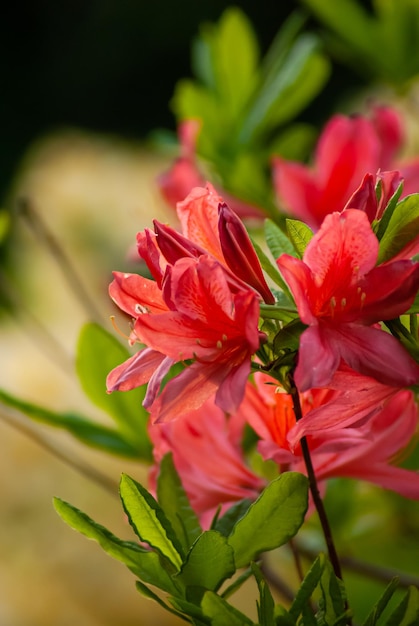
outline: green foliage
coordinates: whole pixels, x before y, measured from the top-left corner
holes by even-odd
[[[138,458],[138,452],[136,448],[119,433],[115,429],[109,428],[87,418],[71,412],[55,412],[35,404],[24,401],[3,390],[0,390],[0,400],[3,404],[19,411],[34,421],[46,424],[52,427],[64,429],[70,433],[80,441],[91,447],[99,449],[109,453],[134,458]]]
[[[296,622],[299,616],[309,605],[310,600],[319,583],[325,567],[326,560],[324,555],[320,554],[314,562],[310,569],[307,573],[298,590],[294,600],[289,610],[289,616]]]
[[[296,220],[290,219],[286,219],[286,225],[287,231],[289,238],[293,245],[298,256],[302,258],[305,250],[310,241],[313,236],[313,233],[309,227],[303,222]]]
[[[307,480],[301,474],[288,473],[273,481],[253,504],[243,501],[225,516],[215,521],[213,529],[199,533],[196,518],[191,514],[190,505],[184,492],[169,454],[164,460],[163,469],[159,477],[159,502],[141,485],[126,475],[122,476],[120,490],[122,503],[134,532],[145,545],[120,539],[105,528],[71,505],[56,498],[55,509],[70,526],[96,542],[111,556],[127,566],[140,579],[136,585],[140,592],[175,614],[185,616],[195,624],[253,624],[250,620],[226,600],[253,572],[257,580],[260,592],[259,610],[261,626],[274,626],[274,605],[272,595],[258,567],[252,561],[263,550],[274,549],[285,542],[296,533],[303,520],[307,505]],[[234,579],[221,595],[217,592],[224,581],[234,576],[238,569],[247,565],[252,567]],[[149,584],[167,593],[170,606],[150,589]],[[189,522],[180,523],[175,519],[182,513]],[[170,496],[171,488],[178,495]],[[181,503],[175,506],[177,496]]]
[[[209,618],[209,623],[213,626],[226,626],[227,624],[230,626],[252,626],[253,622],[241,612],[236,609],[230,604],[225,601],[222,597],[210,591],[206,591],[202,600],[202,610],[205,616]]]
[[[120,493],[123,506],[132,527],[141,541],[146,542],[173,565],[176,571],[180,570],[184,553],[180,542],[174,532],[170,522],[156,500],[143,486],[126,475],[122,475],[120,486]]]
[[[378,261],[380,263],[388,261],[398,253],[408,244],[412,241],[418,231],[419,225],[419,194],[413,194],[408,196],[398,203],[393,212],[380,242]]]
[[[107,554],[124,564],[137,576],[145,582],[152,584],[169,593],[177,593],[176,582],[171,578],[167,571],[162,565],[161,560],[156,552],[143,548],[137,543],[121,540],[104,527],[94,521],[84,513],[62,500],[55,498],[54,505],[57,512],[67,524],[90,539],[95,540]]]
[[[337,578],[333,571],[331,564],[326,560],[320,580],[322,595],[319,603],[318,626],[345,626],[347,623],[347,612],[345,608],[345,593],[342,581]]]
[[[394,578],[389,584],[381,597],[371,611],[362,626],[377,626],[379,619],[384,611],[387,607],[389,602],[398,586],[399,582],[397,578]]]
[[[256,563],[252,563],[251,568],[254,576],[257,582],[260,598],[259,602],[257,603],[258,615],[260,626],[275,626],[274,607],[274,600],[266,581],[264,578],[260,569]]]
[[[151,460],[151,446],[147,432],[148,412],[142,407],[146,386],[122,393],[115,392],[111,394],[106,394],[106,377],[112,369],[130,357],[129,351],[111,334],[97,324],[89,323],[82,328],[79,338],[77,350],[76,369],[82,388],[91,402],[109,414],[115,422],[121,434],[137,451],[140,458],[146,460]]]
[[[226,579],[231,577],[236,572],[233,549],[229,544],[226,537],[214,530],[210,530],[200,535],[190,549],[186,557],[181,570],[177,578],[186,586],[200,587],[216,591],[224,581]]]
[[[198,153],[209,165],[213,176],[220,181],[224,188],[239,198],[258,206],[277,219],[278,213],[272,198],[269,160],[274,151],[285,156],[304,157],[313,139],[313,131],[308,125],[300,124],[292,125],[291,121],[314,99],[328,79],[331,64],[321,52],[319,39],[312,34],[301,33],[305,19],[297,12],[283,25],[265,58],[261,60],[256,36],[248,18],[237,8],[227,8],[217,24],[205,24],[193,49],[193,66],[198,80],[182,80],[177,84],[172,104],[177,120],[198,119],[201,123],[197,147]]]
[[[242,567],[248,564],[262,552],[282,545],[295,535],[303,522],[308,503],[307,496],[307,479],[301,474],[293,472],[287,472],[274,480],[267,486],[259,497],[249,508],[243,517],[238,520],[229,537],[229,542],[234,550],[236,566]],[[255,535],[255,528],[259,530]]]
[[[390,616],[385,626],[416,626],[419,622],[419,592],[416,587],[410,586],[402,600]]]
[[[272,255],[275,260],[279,258],[283,253],[296,257],[298,256],[296,249],[290,239],[289,235],[287,236],[276,223],[269,219],[266,219],[264,226],[266,242]]]
[[[160,466],[160,471],[157,483],[157,493],[158,501],[164,511],[183,547],[186,553],[192,544],[202,532],[197,516],[190,505],[189,500],[176,471],[171,454],[167,454],[162,460]]]
[[[403,182],[402,182],[388,202],[384,210],[383,214],[381,218],[378,222],[373,222],[372,226],[375,233],[379,241],[381,240],[387,228],[389,222],[397,205],[403,190]],[[376,189],[377,197],[381,196],[382,190],[382,186],[381,181]]]
[[[332,52],[341,60],[349,64],[357,71],[371,78],[402,87],[419,73],[419,6],[416,0],[377,0],[373,2],[374,14],[370,14],[358,0],[341,0],[337,3],[326,0],[301,0],[328,29],[324,38]]]

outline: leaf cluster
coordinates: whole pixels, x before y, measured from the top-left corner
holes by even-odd
[[[272,154],[281,154],[288,158],[304,158],[311,147],[315,136],[314,129],[304,123],[291,123],[322,89],[329,76],[330,64],[322,52],[320,40],[315,35],[302,32],[306,17],[297,12],[282,26],[266,55],[262,59],[254,30],[248,19],[238,8],[230,7],[225,11],[217,24],[205,24],[193,47],[192,61],[196,79],[183,79],[177,84],[172,102],[172,106],[178,121],[197,119],[200,123],[197,152],[207,164],[211,164],[212,172],[226,190],[245,201],[265,209],[267,213],[277,217],[277,212],[272,197],[270,177],[270,158]]]
[[[55,499],[55,507],[60,516],[73,528],[99,543],[103,550],[129,568],[138,579],[136,585],[141,593],[154,600],[166,609],[193,624],[212,624],[220,626],[227,624],[245,625],[254,623],[229,603],[228,598],[252,574],[256,577],[261,593],[259,609],[271,593],[262,584],[260,571],[255,563],[261,553],[281,546],[296,534],[304,520],[308,501],[307,479],[299,473],[286,473],[277,478],[268,485],[255,502],[244,501],[229,509],[225,515],[216,515],[209,530],[203,531],[187,497],[173,463],[171,455],[167,455],[163,460],[158,480],[157,500],[140,484],[128,476],[123,474],[120,485],[120,494],[123,508],[137,537],[137,542],[122,540],[71,505],[59,499]],[[222,585],[231,577],[235,578],[221,590]],[[153,588],[166,594],[165,600]],[[269,623],[263,616],[261,624]],[[244,569],[240,576],[236,576],[237,571]]]
[[[335,57],[349,65],[358,73],[362,73],[366,78],[380,81],[402,89],[419,73],[419,4],[414,0],[373,0],[373,11],[368,11],[360,0],[341,0],[337,3],[326,0],[301,0],[303,5],[313,12],[326,29],[322,34],[325,44]]]

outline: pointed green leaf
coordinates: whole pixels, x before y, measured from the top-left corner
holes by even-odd
[[[402,600],[390,616],[385,626],[417,626],[419,623],[419,591],[416,587],[410,586]]]
[[[262,249],[256,242],[252,242],[263,269],[266,273],[282,290],[284,298],[288,304],[292,306],[293,302],[288,285],[285,282],[276,266],[273,265],[266,255]]]
[[[378,263],[382,263],[388,261],[398,253],[409,243],[419,236],[419,194],[413,194],[403,199],[396,207],[380,242],[378,259]]]
[[[158,604],[163,608],[169,612],[179,617],[183,617],[181,613],[173,609],[169,606],[156,594],[144,584],[140,581],[136,581],[136,587],[139,592],[145,597],[152,600]]]
[[[320,580],[322,595],[319,604],[320,609],[318,615],[318,620],[319,626],[347,626],[347,617],[345,609],[345,594],[342,581],[339,580],[334,573],[331,565],[329,561],[325,559],[324,566]]]
[[[258,587],[260,600],[257,604],[259,622],[260,626],[275,626],[274,611],[274,601],[268,585],[258,565],[254,561],[251,565],[251,569],[256,580]]]
[[[176,579],[182,582],[183,586],[196,586],[216,591],[223,582],[234,574],[236,570],[233,551],[226,538],[217,531],[210,530],[203,533],[199,536],[191,548],[182,567],[181,571],[177,574]]]
[[[280,330],[279,330],[274,339],[274,351],[276,355],[282,350],[288,349],[293,351],[297,351],[299,347],[300,339],[302,333],[308,327],[297,318],[289,323]]]
[[[275,222],[269,219],[265,219],[264,227],[266,242],[272,255],[275,260],[279,258],[284,253],[292,256],[297,257],[298,255],[293,244],[288,237]]]
[[[373,222],[373,228],[378,240],[381,240],[386,230],[392,216],[397,205],[403,190],[403,183],[402,181],[393,195],[390,199],[387,205],[381,218],[377,224]],[[383,184],[380,181],[381,189]]]
[[[289,615],[288,611],[282,606],[277,604],[274,609],[275,621],[275,626],[296,626],[296,622]],[[307,626],[312,626],[308,622]],[[304,626],[307,625],[303,622]],[[317,626],[317,624],[314,625]]]
[[[379,618],[387,606],[399,584],[399,579],[397,578],[393,578],[386,588],[383,594],[373,608],[367,617],[362,626],[376,626]]]
[[[305,250],[310,241],[313,236],[313,232],[311,230],[306,224],[298,220],[286,219],[286,226],[289,237],[299,257],[302,258]]]
[[[115,392],[111,394],[106,394],[106,377],[112,369],[131,356],[127,349],[112,335],[97,324],[89,323],[84,326],[79,337],[76,364],[77,373],[84,392],[94,404],[109,414],[115,421],[121,433],[138,451],[139,456],[145,460],[152,460],[151,446],[147,432],[148,413],[142,406],[146,387],[138,388],[128,392]]]
[[[151,546],[172,563],[176,570],[180,569],[182,562],[183,551],[180,543],[176,536],[170,523],[160,506],[150,493],[141,485],[128,476],[124,474],[121,479],[120,488],[120,494],[124,509],[128,516],[131,525],[139,538]]]
[[[221,595],[224,599],[228,599],[231,596],[251,577],[252,573],[251,569],[249,568],[242,572],[239,576],[235,577],[234,581],[224,589]]]
[[[216,530],[226,537],[228,537],[232,530],[235,524],[247,511],[252,502],[250,499],[244,499],[235,503],[233,506],[229,507],[222,517],[217,518],[212,530]]]
[[[295,117],[317,94],[323,86],[328,78],[330,70],[330,64],[328,60],[319,50],[319,39],[314,35],[307,33],[303,33],[289,46],[288,50],[278,57],[277,62],[271,65],[262,83],[255,92],[255,96],[249,107],[249,111],[242,124],[239,139],[242,144],[250,143],[261,136],[266,135],[276,127],[287,122]]]
[[[296,472],[288,472],[281,475],[270,483],[264,490],[256,501],[251,505],[246,513],[235,525],[228,541],[234,550],[236,567],[243,567],[255,560],[261,552],[273,549],[282,545],[295,535],[303,522],[308,504],[308,482],[306,477]],[[257,534],[254,529],[258,529]]]
[[[321,553],[314,562],[310,569],[305,576],[298,590],[295,598],[289,610],[290,615],[295,621],[302,612],[304,607],[308,605],[310,599],[314,591],[318,585],[325,566],[325,556]]]
[[[202,532],[198,518],[191,506],[187,495],[183,487],[174,465],[171,453],[165,455],[160,464],[160,469],[157,484],[157,498],[160,505],[163,509],[183,547],[186,554],[193,543]]]
[[[171,577],[164,568],[157,553],[143,548],[137,543],[121,540],[104,527],[94,521],[83,512],[62,500],[54,498],[54,506],[58,514],[69,526],[78,531],[88,538],[96,541],[107,554],[126,565],[133,573],[144,581],[157,587],[169,593],[177,593],[177,588]]]
[[[183,598],[179,597],[169,597],[170,602],[175,609],[185,615],[193,619],[185,621],[190,621],[196,626],[206,626],[211,624],[210,619],[204,616],[201,607],[194,602]]]
[[[215,84],[213,88],[223,103],[223,114],[227,113],[229,119],[234,119],[243,109],[250,95],[254,88],[257,77],[257,67],[259,59],[258,43],[251,23],[243,12],[236,7],[230,7],[225,10],[216,26],[204,29],[203,37],[207,39],[212,55],[212,60]]]
[[[133,458],[138,458],[138,451],[119,433],[115,430],[107,427],[76,414],[67,412],[63,413],[54,412],[38,405],[27,402],[15,397],[4,390],[0,390],[0,401],[4,404],[17,410],[33,420],[57,428],[61,428],[66,430],[83,443],[92,447],[103,450],[110,453]]]
[[[228,603],[222,597],[211,591],[207,591],[204,595],[201,604],[203,614],[210,619],[211,626],[254,626],[253,622],[247,617]]]

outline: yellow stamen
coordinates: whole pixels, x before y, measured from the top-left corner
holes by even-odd
[[[122,332],[117,325],[115,320],[115,316],[110,316],[110,319],[113,326],[115,330],[120,336],[129,341],[131,340],[131,337]]]

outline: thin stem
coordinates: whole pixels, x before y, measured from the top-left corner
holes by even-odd
[[[277,573],[270,568],[266,561],[266,558],[262,554],[261,566],[261,570],[264,576],[272,588],[276,590],[277,593],[289,602],[293,601],[295,597],[294,591],[288,586],[286,582],[279,577]]]
[[[99,310],[77,274],[69,258],[60,244],[49,229],[39,213],[28,198],[21,198],[18,204],[18,210],[35,235],[44,243],[47,249],[60,268],[69,286],[78,300],[87,312],[89,316],[92,320],[98,320],[102,318],[101,310]]]
[[[415,314],[411,314],[409,317],[410,325],[410,333],[414,338],[416,342],[418,338],[418,316],[415,312]]]
[[[303,570],[299,551],[293,540],[294,539],[290,539],[288,543],[290,547],[293,557],[298,576],[300,580],[300,582],[302,582],[304,578],[304,574]]]
[[[383,567],[378,565],[366,562],[350,556],[344,556],[340,558],[341,564],[344,568],[360,574],[367,578],[379,581],[388,584],[393,578],[398,578],[400,587],[407,588],[411,586],[419,587],[419,577],[414,575],[404,573],[392,568]],[[299,543],[298,548],[301,554],[305,557],[311,560],[317,556],[317,552],[306,546]]]
[[[73,451],[69,452],[51,442],[34,429],[26,424],[19,417],[10,415],[7,411],[0,410],[0,419],[31,439],[46,450],[86,478],[99,485],[108,492],[117,497],[118,493],[118,484],[104,474],[76,455]]]
[[[334,543],[330,526],[321,496],[319,490],[307,440],[304,436],[300,442],[309,482],[309,486],[315,507],[317,511],[322,528],[328,550],[329,558],[336,576],[342,580],[342,575],[340,563]],[[291,394],[293,401],[295,415],[298,422],[302,417],[302,410],[298,391],[292,379]]]
[[[32,312],[26,305],[26,303],[7,276],[0,268],[0,288],[4,296],[13,308],[13,312],[6,311],[18,326],[20,330],[27,334],[31,341],[39,347],[43,353],[47,356],[67,374],[73,375],[74,367],[72,358],[45,326]]]

